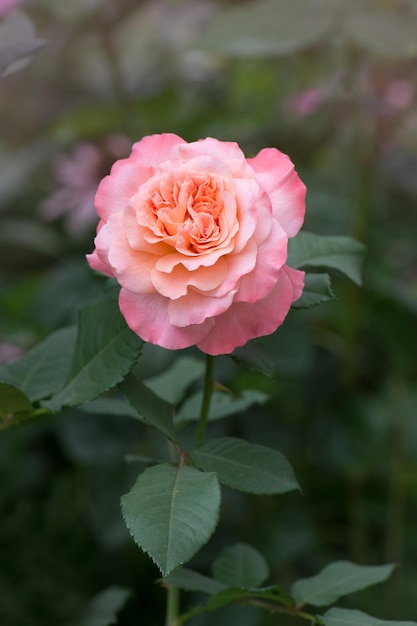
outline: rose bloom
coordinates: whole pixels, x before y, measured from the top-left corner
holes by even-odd
[[[145,341],[170,349],[179,349],[195,345],[209,355],[227,354],[253,338],[271,334],[284,320],[293,302],[300,297],[304,284],[304,273],[286,266],[288,238],[294,236],[302,225],[305,211],[305,188],[288,156],[273,148],[262,149],[254,158],[246,158],[237,144],[208,138],[189,144],[173,133],[145,137],[134,145],[129,158],[117,161],[98,187],[95,202],[100,219],[93,253],[87,256],[92,268],[117,279],[120,285],[119,307],[130,328]]]

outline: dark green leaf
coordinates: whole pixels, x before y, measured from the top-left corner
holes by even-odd
[[[332,301],[335,297],[331,288],[330,277],[327,273],[317,274],[307,273],[305,277],[305,285],[301,297],[292,304],[293,308],[309,308],[327,301]]]
[[[62,243],[57,233],[49,226],[40,223],[34,220],[21,218],[11,218],[7,219],[2,219],[2,226],[0,232],[0,247],[14,249],[15,253],[19,250],[28,250],[44,257],[58,257],[62,249]]]
[[[202,48],[226,55],[240,57],[266,57],[293,54],[322,40],[332,25],[332,17],[329,11],[324,10],[318,5],[314,5],[308,0],[291,0],[291,2],[280,2],[276,0],[259,0],[255,2],[247,2],[242,5],[238,4],[227,9],[220,11],[207,29],[199,44]]]
[[[27,396],[19,389],[9,384],[4,383],[0,383],[0,418],[7,420],[12,419],[15,414],[32,411],[33,408]]]
[[[189,385],[203,376],[205,368],[204,360],[188,357],[182,357],[175,360],[173,364],[163,373],[145,381],[147,386],[159,396],[168,402],[175,404],[179,402],[182,398]]]
[[[225,437],[212,440],[192,452],[191,456],[195,464],[204,471],[216,472],[221,482],[241,491],[258,494],[275,494],[284,493],[299,488],[292,468],[281,453],[272,449],[263,446],[251,444],[243,440],[230,437]]]
[[[162,572],[163,576],[167,576],[173,569],[189,560],[208,540],[217,526],[220,504],[220,487],[215,474],[204,473],[188,466],[177,468],[168,464],[162,464],[148,469],[140,475],[130,492],[122,497],[122,511],[127,526],[136,543],[152,558]]]
[[[215,420],[223,418],[236,413],[244,411],[255,403],[262,404],[268,399],[268,395],[260,391],[254,390],[247,390],[242,392],[237,396],[232,393],[217,391],[213,392],[209,413],[209,420]],[[181,406],[176,415],[176,421],[181,422],[186,422],[194,420],[198,420],[202,402],[203,392],[198,392],[194,394]]]
[[[262,600],[270,602],[275,602],[285,606],[293,606],[294,604],[293,600],[283,589],[278,586],[271,586],[269,587],[254,589],[235,587],[229,588],[219,592],[208,600],[207,605],[210,609],[215,610],[229,604],[237,602],[242,603],[250,603],[251,600]]]
[[[136,417],[148,425],[156,429],[172,441],[176,442],[177,440],[173,422],[173,406],[158,396],[141,381],[130,374],[125,379],[119,386],[122,392],[136,411]]]
[[[296,581],[293,585],[292,590],[292,594],[298,604],[311,604],[317,606],[322,606],[329,605],[337,601],[340,597],[360,590],[372,585],[385,581],[391,574],[395,566],[391,564],[380,566],[368,566],[358,565],[345,561],[338,561],[327,566],[316,575],[312,577]]]
[[[113,586],[102,591],[93,598],[86,612],[76,626],[109,626],[117,623],[117,614],[123,607],[131,594],[131,590],[121,587]]]
[[[55,332],[17,360],[0,368],[0,380],[17,386],[34,402],[49,396],[58,389],[62,387],[68,375],[74,348],[76,333],[76,327],[68,327]]]
[[[56,411],[67,405],[72,406],[84,403],[97,397],[120,382],[129,371],[139,356],[143,341],[128,328],[124,319],[121,315],[116,302],[109,300],[103,300],[86,306],[80,313],[77,337],[74,356],[70,375],[63,388],[50,401],[45,403],[46,408]]]
[[[242,347],[236,349],[232,354],[232,358],[246,367],[251,370],[260,372],[271,378],[276,375],[276,367],[275,356],[270,353],[266,345],[260,340],[253,340],[250,341]]]
[[[164,580],[169,583],[184,590],[205,593],[211,595],[215,594],[224,589],[226,586],[219,581],[194,571],[187,568],[179,567]]]
[[[361,285],[361,270],[363,257],[365,249],[364,245],[357,241],[349,237],[339,236],[321,236],[302,231],[295,238],[289,239],[288,260],[288,265],[295,268],[324,267],[340,271],[357,284]]]
[[[258,587],[269,577],[269,568],[262,554],[251,546],[243,543],[237,543],[222,550],[221,554],[214,561],[212,567],[212,572],[215,579],[228,586],[233,587]]]
[[[127,416],[138,420],[138,413],[124,398],[106,397],[101,397],[84,404],[78,407],[78,409],[84,412],[97,415],[106,415]]]
[[[323,616],[319,616],[321,622],[326,626],[417,626],[417,622],[384,620],[378,619],[358,610],[354,610],[338,608],[332,608]]]

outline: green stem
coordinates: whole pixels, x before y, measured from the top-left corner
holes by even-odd
[[[169,585],[167,588],[167,602],[166,615],[165,626],[176,626],[177,622],[178,615],[179,609],[179,590],[176,586]]]
[[[203,397],[199,420],[196,433],[195,444],[197,445],[201,443],[204,437],[207,423],[210,405],[213,391],[214,381],[214,356],[206,355],[206,366]]]
[[[242,606],[251,606],[260,608],[266,610],[272,614],[280,614],[292,617],[297,617],[312,622],[315,618],[315,616],[302,610],[303,606],[301,605],[297,607],[291,606],[289,607],[279,606],[273,602],[252,599],[245,602],[238,603]],[[198,615],[202,614],[211,610],[206,606],[201,606],[193,609],[179,616],[172,626],[182,626],[190,619]]]
[[[16,418],[6,419],[0,422],[0,430],[8,428],[11,426],[16,426],[20,424],[33,418],[49,415],[50,413],[49,411],[43,408],[38,408],[20,418]]]

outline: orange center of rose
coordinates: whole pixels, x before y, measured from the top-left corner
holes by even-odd
[[[161,178],[154,183],[140,204],[141,209],[147,217],[143,220],[144,215],[138,216],[139,222],[151,229],[152,233],[160,239],[170,244],[178,250],[197,254],[208,250],[221,243],[224,237],[224,218],[225,200],[222,182],[216,177],[204,172],[196,172],[185,176],[181,179],[176,179],[169,176]]]

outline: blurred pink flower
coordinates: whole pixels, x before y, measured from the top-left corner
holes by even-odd
[[[0,0],[0,17],[4,17],[20,4],[20,0]]]
[[[57,158],[54,168],[54,176],[60,186],[40,205],[40,213],[43,218],[50,221],[63,217],[67,231],[71,235],[76,237],[81,236],[96,223],[97,218],[94,206],[94,199],[98,184],[104,175],[107,174],[115,158],[122,158],[127,155],[130,149],[130,141],[123,135],[114,134],[107,137],[101,145],[88,142],[79,143],[70,155],[62,155]]]
[[[389,82],[386,86],[382,96],[384,103],[391,112],[397,112],[405,109],[409,107],[414,99],[415,91],[414,86],[409,80],[401,79],[396,79]]]
[[[285,107],[292,116],[300,117],[301,118],[306,117],[314,113],[322,104],[325,99],[325,95],[324,90],[320,87],[311,87],[294,94],[285,102]]]
[[[23,352],[21,348],[14,344],[10,343],[6,341],[0,341],[0,364],[4,364],[12,361],[20,357]]]

